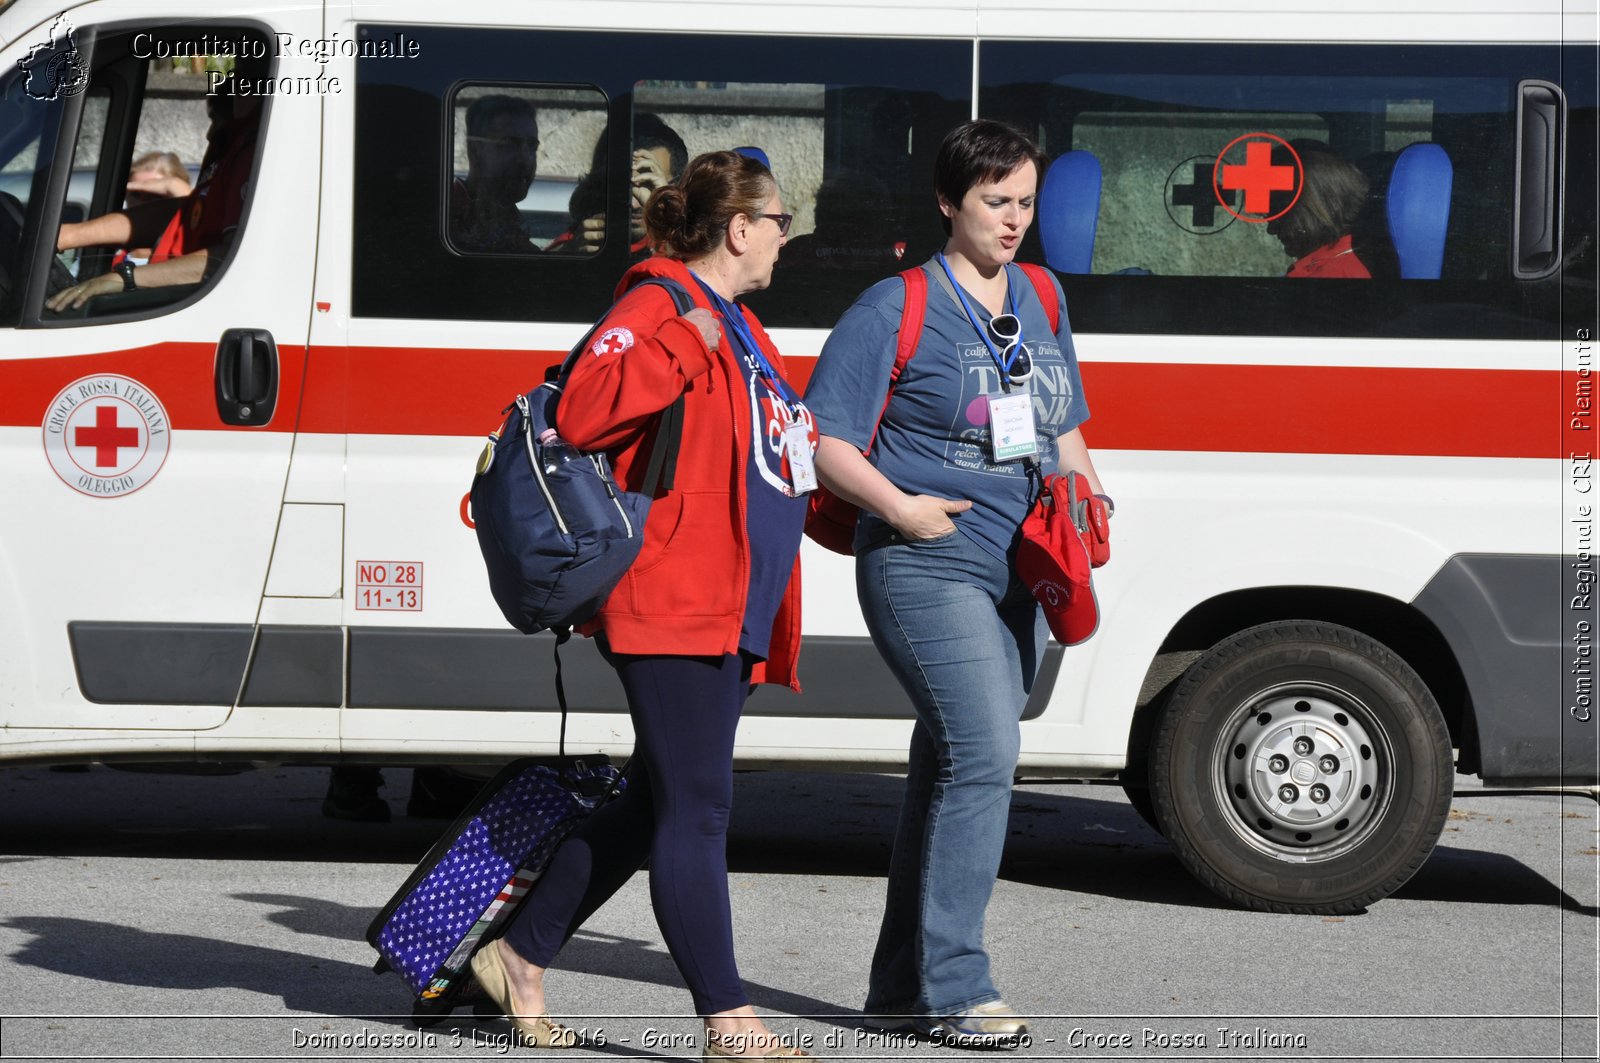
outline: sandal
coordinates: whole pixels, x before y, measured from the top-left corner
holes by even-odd
[[[498,950],[498,938],[485,944],[473,954],[470,965],[477,982],[487,996],[496,1003],[510,1020],[515,1031],[529,1047],[544,1048],[569,1048],[578,1044],[578,1036],[573,1030],[553,1021],[546,1015],[524,1017],[520,1015],[510,987],[510,981]]]

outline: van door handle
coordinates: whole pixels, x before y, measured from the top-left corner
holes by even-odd
[[[1551,275],[1561,265],[1566,141],[1566,99],[1560,87],[1548,81],[1526,80],[1518,84],[1517,111],[1518,162],[1516,172],[1512,267],[1515,278],[1533,280]]]
[[[219,416],[225,424],[244,426],[264,426],[270,422],[275,408],[278,388],[278,358],[274,340],[270,332],[260,329],[229,329],[224,332],[217,348],[215,383]]]

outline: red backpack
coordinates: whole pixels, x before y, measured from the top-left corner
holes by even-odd
[[[915,267],[899,274],[906,287],[895,361],[890,373],[889,386],[863,456],[869,453],[899,377],[917,349],[927,308],[927,277],[922,267]],[[805,534],[827,549],[846,555],[853,555],[853,542],[859,509],[820,485],[811,493],[810,507],[805,526]],[[1045,309],[1052,332],[1059,329],[1060,308],[1054,285],[1047,270],[1035,264],[1017,263],[1036,290]]]

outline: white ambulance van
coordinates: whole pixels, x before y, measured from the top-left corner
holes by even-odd
[[[488,593],[465,496],[484,434],[603,309],[636,248],[629,210],[634,148],[686,153],[749,145],[764,150],[797,218],[771,287],[750,300],[802,378],[841,311],[871,282],[922,261],[940,245],[930,162],[945,131],[974,114],[1008,120],[1036,135],[1053,164],[1023,258],[1049,263],[1063,278],[1092,416],[1084,430],[1116,503],[1112,562],[1096,575],[1102,626],[1086,645],[1051,648],[1023,722],[1022,776],[1118,781],[1200,878],[1235,902],[1276,911],[1352,911],[1398,888],[1439,838],[1458,769],[1499,786],[1595,786],[1593,393],[1596,316],[1596,17],[1594,0],[1351,0],[1343,5],[1065,0],[869,0],[830,10],[788,0],[712,5],[684,2],[13,0],[0,12],[0,761],[488,762],[556,748],[550,639],[507,630]],[[752,698],[737,747],[743,765],[897,771],[904,763],[911,713],[865,636],[849,560],[806,544],[803,694],[766,688]],[[125,209],[132,161],[165,150],[198,169],[185,266],[141,265],[144,244],[64,246],[73,225]],[[1364,190],[1339,265],[1320,276],[1295,276],[1275,219],[1308,190],[1304,157],[1315,153]],[[581,640],[566,653],[570,749],[624,753],[632,740],[620,687]]]

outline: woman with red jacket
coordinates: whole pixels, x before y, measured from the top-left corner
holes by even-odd
[[[625,792],[586,820],[563,845],[502,938],[480,949],[471,963],[476,977],[527,1040],[542,1047],[566,1047],[577,1039],[547,1016],[542,976],[567,938],[649,858],[651,898],[658,924],[705,1024],[704,1058],[805,1055],[773,1035],[750,1007],[734,961],[725,849],[732,794],[732,755],[736,726],[752,681],[794,686],[800,624],[798,554],[817,439],[812,417],[783,377],[783,362],[756,318],[733,301],[768,284],[790,221],[768,168],[729,151],[693,159],[677,183],[655,191],[645,208],[646,225],[657,255],[629,269],[618,288],[619,300],[568,377],[557,415],[559,434],[580,449],[608,451],[619,483],[633,490],[644,479],[660,412],[683,395],[684,421],[673,488],[651,503],[641,554],[585,633],[595,636],[622,680],[637,738]],[[696,306],[680,317],[668,292],[640,280],[669,277],[691,293]]]

